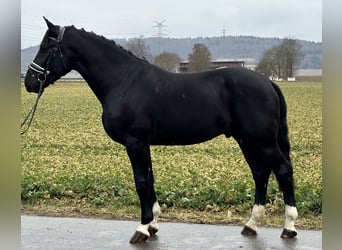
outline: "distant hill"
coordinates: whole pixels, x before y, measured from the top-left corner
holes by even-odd
[[[257,64],[261,58],[265,50],[281,43],[283,39],[277,38],[263,38],[251,36],[229,36],[225,37],[209,37],[187,38],[161,38],[161,51],[164,51],[176,53],[184,60],[186,60],[191,52],[194,44],[199,43],[205,44],[209,49],[213,59],[245,59],[247,64]],[[299,40],[305,56],[299,68],[302,69],[322,69],[322,43],[302,40]],[[25,72],[29,64],[33,59],[38,50],[39,46],[31,47],[21,50],[21,71]],[[153,56],[159,54],[159,40],[155,36],[150,38],[144,38],[145,43],[148,45]],[[115,39],[116,42],[124,47],[127,43],[127,39]]]

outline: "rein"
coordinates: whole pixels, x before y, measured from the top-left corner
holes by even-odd
[[[49,38],[57,43],[57,46],[53,48],[53,53],[51,53],[47,61],[46,66],[45,68],[41,66],[33,61],[31,63],[28,67],[28,68],[36,73],[37,73],[37,80],[40,82],[39,89],[36,100],[33,106],[30,111],[26,116],[21,124],[21,129],[26,125],[27,121],[29,121],[26,128],[22,131],[21,131],[21,135],[25,134],[28,130],[31,124],[36,110],[38,105],[39,100],[42,95],[43,91],[43,86],[50,72],[48,69],[51,61],[55,56],[58,49],[59,53],[64,68],[66,67],[64,62],[60,44],[63,38],[65,27],[60,27],[60,31],[58,36],[57,38],[49,37]]]
[[[34,105],[21,124],[21,129],[25,125],[28,120],[30,120],[29,121],[26,128],[22,131],[21,130],[21,135],[25,134],[28,130],[32,122],[35,112],[37,108],[38,102],[43,92],[43,85],[45,81],[46,80],[42,81],[38,80],[40,81],[40,86],[38,94]],[[30,117],[31,115],[31,119]]]

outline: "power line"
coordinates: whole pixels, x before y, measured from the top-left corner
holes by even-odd
[[[228,28],[227,30],[226,26],[224,26],[222,30],[222,36],[224,39],[227,35]]]
[[[39,31],[43,31],[47,29],[45,28],[43,28],[38,26],[23,24],[21,25],[21,29],[30,30]]]

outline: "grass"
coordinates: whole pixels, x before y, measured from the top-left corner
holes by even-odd
[[[31,128],[21,139],[22,187],[22,213],[75,216],[91,216],[109,218],[126,218],[137,219],[139,215],[139,203],[135,190],[132,171],[124,147],[112,141],[104,132],[101,121],[101,105],[85,83],[58,83],[46,89],[40,102]],[[237,144],[231,139],[227,140],[223,135],[210,141],[192,146],[152,146],[152,158],[156,182],[155,186],[159,201],[162,207],[162,219],[206,223],[226,223],[243,224],[248,219],[253,203],[254,185],[250,171]],[[297,206],[300,214],[299,227],[308,228],[321,228],[322,216],[322,113],[322,83],[297,83],[280,83],[288,104],[288,122],[292,149],[291,154],[296,182]],[[282,195],[279,191],[274,176],[271,176],[268,191],[266,225],[282,226],[284,210]],[[22,88],[22,109],[21,114],[23,118],[34,103],[35,95],[29,94]]]

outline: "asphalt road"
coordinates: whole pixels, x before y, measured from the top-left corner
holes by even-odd
[[[259,228],[258,236],[244,236],[240,234],[242,227],[238,226],[212,225],[176,223],[159,222],[160,229],[156,236],[153,236],[144,243],[139,245],[133,245],[129,244],[129,240],[140,222],[134,221],[104,220],[94,219],[64,218],[29,216],[21,216],[21,249],[42,249],[46,250],[53,249],[59,250],[70,249],[112,249],[150,249],[154,250],[175,249],[240,249],[257,250],[272,249],[309,250],[322,249],[322,231],[298,230],[298,236],[294,239],[280,239],[282,228]]]

